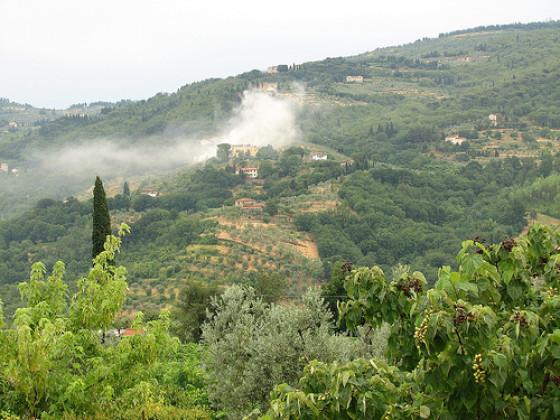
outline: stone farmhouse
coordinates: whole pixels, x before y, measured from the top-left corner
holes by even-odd
[[[313,151],[304,159],[307,163],[308,162],[323,160],[327,160],[328,157],[327,153],[318,151]]]
[[[156,197],[158,194],[157,190],[151,187],[148,187],[141,190],[141,194],[148,195],[152,197]]]
[[[346,82],[349,83],[363,83],[364,81],[364,80],[363,76],[354,76],[348,75],[346,78]]]
[[[259,203],[254,199],[246,198],[235,199],[235,207],[241,208],[244,212],[255,212],[262,213],[265,204]]]
[[[259,149],[258,147],[250,145],[246,145],[242,144],[243,145],[232,145],[231,148],[231,156],[236,157],[242,157],[247,156],[248,153],[250,157],[255,157]]]
[[[447,136],[445,139],[445,141],[458,145],[462,144],[463,142],[467,140],[467,139],[463,137],[459,137],[458,135],[455,135],[451,136]]]

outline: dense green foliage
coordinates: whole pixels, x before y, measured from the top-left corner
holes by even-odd
[[[132,324],[132,329],[141,333],[121,338],[111,345],[106,334],[125,299],[125,269],[113,264],[115,254],[120,248],[120,237],[128,227],[123,225],[118,237],[108,236],[104,250],[94,260],[88,276],[78,281],[77,293],[67,302],[67,288],[62,279],[64,275],[64,265],[61,261],[55,265],[51,276],[45,278],[45,266],[39,262],[33,265],[30,281],[21,283],[19,287],[27,306],[16,311],[13,329],[0,329],[0,404],[3,416],[16,415],[26,418],[74,418],[90,415],[100,418],[130,418],[162,416],[168,418],[203,417],[205,413],[195,407],[200,401],[189,397],[184,388],[189,381],[177,371],[176,360],[184,351],[167,333],[170,312],[163,310],[158,320],[144,324],[140,312]],[[191,386],[202,386],[199,379]]]
[[[448,265],[440,269],[438,282],[430,290],[422,273],[404,274],[398,279],[388,282],[379,268],[353,270],[344,283],[350,300],[340,304],[341,315],[351,329],[363,323],[376,327],[385,322],[392,326],[385,361],[374,359],[357,359],[345,365],[312,362],[307,365],[297,387],[282,385],[277,387],[272,396],[270,413],[265,418],[481,418],[557,418],[560,414],[560,298],[559,291],[560,231],[538,225],[531,229],[526,238],[505,241],[487,247],[479,241],[465,241],[457,257],[460,269],[453,271]]]
[[[344,179],[338,193],[344,204],[333,211],[318,213],[301,213],[294,218],[298,229],[313,233],[322,259],[328,266],[337,261],[350,261],[362,266],[381,265],[385,271],[399,262],[411,264],[413,268],[424,271],[432,283],[436,280],[437,269],[457,252],[455,246],[465,238],[479,236],[493,243],[517,235],[526,223],[526,214],[533,207],[530,198],[531,187],[527,187],[527,192],[519,188],[525,185],[543,185],[543,177],[548,158],[539,159],[527,158],[510,158],[499,161],[492,161],[485,166],[472,162],[461,168],[434,162],[425,168],[401,169],[380,166],[366,171],[357,171]],[[558,158],[554,158],[554,164],[550,161],[550,170],[558,168]],[[553,189],[548,199],[557,200]]]
[[[42,261],[49,272],[58,260],[66,260],[66,273],[71,278],[76,278],[80,275],[87,272],[91,265],[91,223],[92,201],[81,202],[75,199],[70,199],[64,202],[47,199],[43,199],[38,202],[35,208],[23,215],[8,222],[0,222],[0,291],[5,307],[5,315],[10,319],[16,307],[21,306],[17,286],[22,280],[29,277],[30,263]]]
[[[186,283],[181,290],[172,313],[172,323],[169,330],[183,342],[188,342],[197,343],[201,340],[202,331],[201,327],[207,317],[207,311],[211,304],[211,298],[220,295],[223,291],[214,284],[209,284],[191,280]]]
[[[341,166],[334,160],[305,163],[298,156],[295,176],[281,175],[283,161],[269,161],[269,175],[262,186],[244,182],[238,175],[211,165],[177,176],[175,182],[167,181],[168,194],[154,197],[136,192],[131,195],[133,209],[118,205],[116,200],[127,197],[123,193],[107,200],[117,221],[131,220],[132,234],[125,237],[123,262],[128,268],[132,294],[125,306],[129,308],[156,308],[175,298],[185,278],[220,284],[240,282],[254,275],[260,270],[274,268],[291,281],[286,293],[299,293],[291,284],[308,277],[329,279],[335,262],[350,262],[365,266],[380,265],[385,271],[400,262],[424,272],[431,285],[436,280],[438,268],[457,253],[456,244],[469,237],[479,236],[493,243],[517,235],[526,224],[529,214],[538,212],[557,217],[559,158],[554,156],[495,159],[483,164],[475,161],[459,166],[414,154],[415,158],[405,169],[378,163],[371,169],[357,170],[352,166],[346,168],[347,176],[341,176]],[[10,317],[19,303],[16,284],[28,274],[29,263],[43,261],[49,271],[57,260],[66,260],[69,278],[83,275],[88,269],[89,239],[86,232],[91,228],[91,203],[69,199],[64,203],[44,198],[23,217],[0,223],[0,287],[3,292],[6,314]],[[280,248],[272,255],[278,244],[273,225],[267,230],[260,226],[225,227],[217,223],[216,216],[225,217],[234,223],[240,213],[231,206],[238,197],[253,197],[267,204],[266,213],[275,215],[275,223],[284,223],[287,229],[293,229],[283,215],[292,216],[295,227],[302,233],[312,232],[323,266],[323,271],[314,268],[319,262],[295,258],[292,251]],[[309,212],[298,204],[306,201],[320,203],[322,199],[337,201],[337,205],[318,212]],[[243,243],[217,240],[216,233],[225,229],[233,239]],[[298,240],[292,235],[281,240],[290,243]],[[258,238],[262,242],[261,249],[251,244]],[[316,194],[319,188],[334,192]],[[225,245],[231,250],[227,253],[217,245]]]
[[[288,279],[280,274],[279,273],[262,270],[250,277],[250,281],[255,291],[255,295],[266,303],[278,302],[285,293],[289,283]]]
[[[212,314],[203,327],[203,338],[208,347],[209,356],[207,364],[209,388],[214,402],[227,413],[228,418],[236,419],[256,410],[266,409],[269,394],[275,383],[284,382],[295,384],[306,360],[315,359],[327,362],[336,360],[341,362],[370,353],[369,347],[359,340],[332,334],[331,314],[326,309],[318,291],[312,289],[304,296],[302,305],[268,304],[256,296],[253,288],[232,286],[212,302]]]

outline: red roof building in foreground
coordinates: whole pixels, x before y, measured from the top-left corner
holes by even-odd
[[[143,330],[135,330],[130,328],[126,328],[121,334],[121,336],[131,336],[136,335],[143,334]]]

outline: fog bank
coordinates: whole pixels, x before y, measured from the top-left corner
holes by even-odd
[[[232,113],[231,117],[212,138],[188,138],[175,134],[173,138],[147,138],[132,144],[127,140],[104,138],[104,139],[75,142],[57,150],[39,150],[27,151],[28,161],[25,169],[21,171],[19,177],[13,177],[9,180],[1,180],[11,183],[5,187],[12,198],[21,202],[22,197],[16,197],[20,190],[31,207],[40,198],[64,198],[71,195],[79,195],[89,188],[93,183],[95,176],[100,176],[106,184],[118,178],[140,177],[161,174],[199,163],[216,156],[217,145],[221,143],[240,144],[249,144],[260,147],[271,145],[276,148],[285,147],[299,138],[297,115],[298,105],[291,97],[277,95],[273,93],[254,90],[244,93],[240,104]]]

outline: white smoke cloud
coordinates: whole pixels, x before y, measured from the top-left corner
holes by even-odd
[[[230,122],[225,133],[221,137],[220,142],[234,144],[249,144],[260,147],[268,145],[278,148],[283,147],[295,141],[299,135],[296,118],[296,103],[288,99],[253,90],[244,92],[242,104]]]
[[[191,140],[179,140],[162,146],[145,144],[139,145],[120,145],[117,141],[105,140],[97,140],[86,144],[66,147],[54,154],[41,158],[41,170],[49,172],[61,172],[67,175],[87,173],[95,175],[113,176],[122,174],[135,175],[141,175],[151,171],[156,172],[177,168],[192,163],[196,155],[202,151],[202,147],[198,142]]]
[[[77,144],[69,145],[55,152],[45,150],[29,153],[32,166],[20,181],[35,183],[43,189],[41,197],[62,198],[80,193],[89,187],[93,179],[98,175],[106,182],[119,177],[130,177],[154,175],[188,166],[216,156],[217,144],[223,143],[238,144],[249,144],[260,147],[270,145],[276,148],[284,147],[297,140],[299,136],[297,117],[298,106],[295,100],[297,95],[291,97],[276,95],[260,91],[246,91],[240,105],[218,135],[212,139],[172,138],[147,139],[133,143],[109,139],[91,140]]]
[[[244,92],[241,104],[234,112],[232,117],[218,136],[212,139],[195,140],[191,139],[169,139],[154,145],[146,141],[130,145],[112,140],[95,140],[79,145],[72,145],[45,156],[44,150],[34,156],[39,163],[41,170],[51,172],[100,174],[112,176],[123,173],[143,174],[148,171],[161,171],[178,168],[216,155],[216,145],[220,143],[241,144],[248,144],[260,147],[268,145],[279,148],[294,142],[299,136],[297,125],[297,106],[293,100],[254,90]]]

